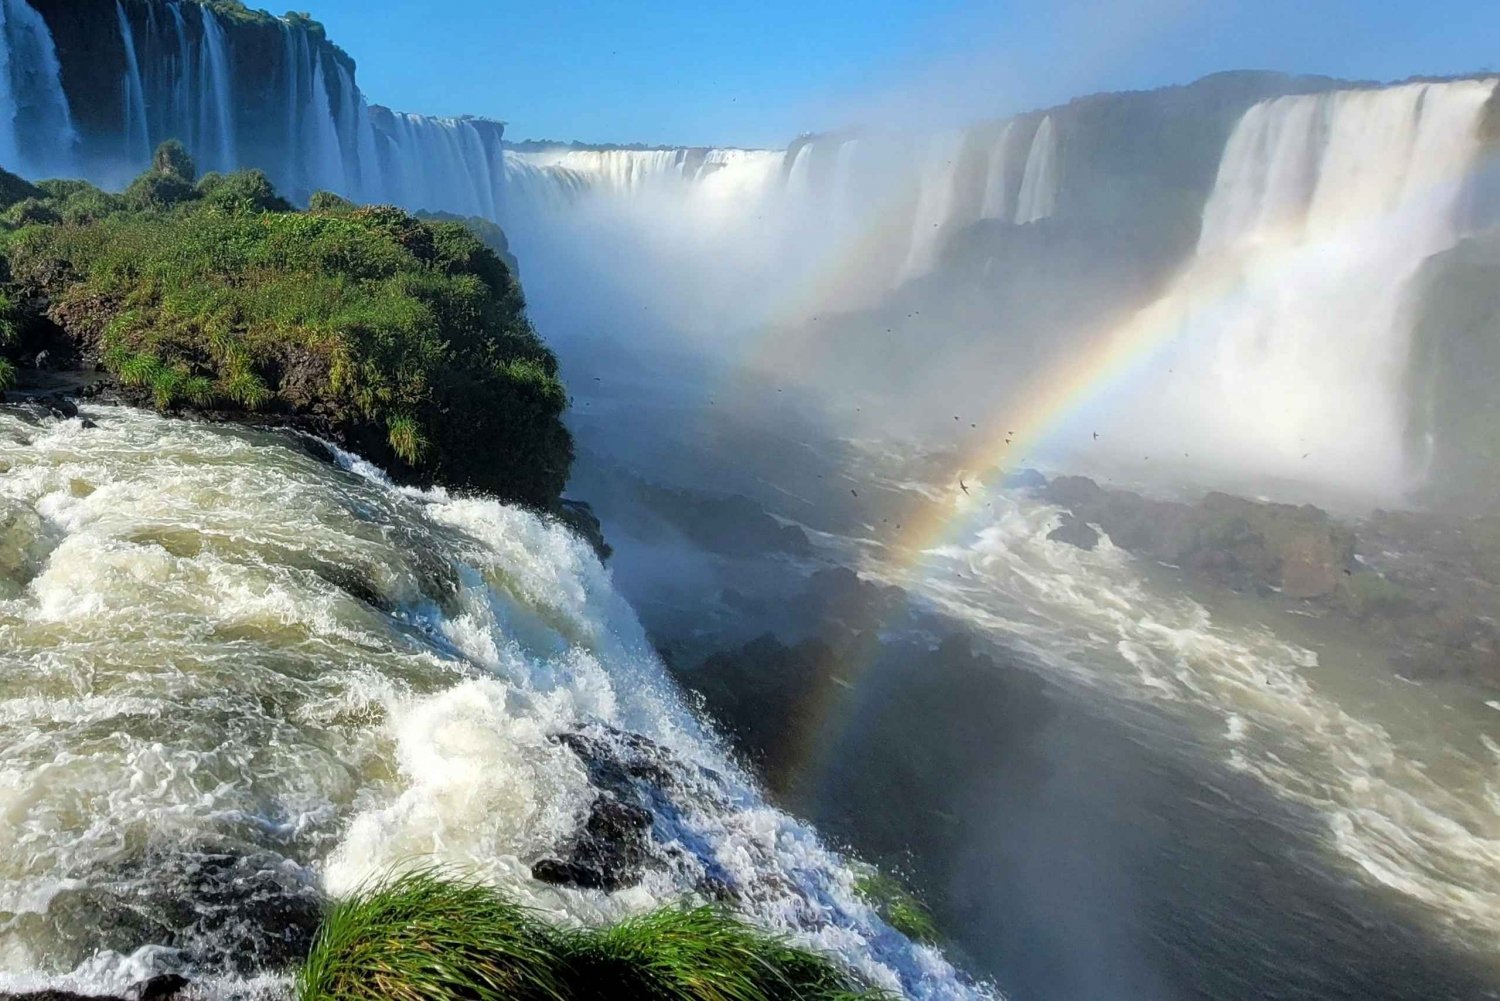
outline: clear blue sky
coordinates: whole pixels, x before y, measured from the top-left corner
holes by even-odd
[[[301,0],[360,64],[360,83],[372,100],[405,110],[441,114],[473,113],[507,120],[510,136],[704,145],[781,145],[799,132],[880,119],[963,120],[1055,103],[1082,92],[1173,84],[1224,68],[1267,68],[1366,79],[1387,79],[1500,67],[1500,0],[793,0],[526,0]]]

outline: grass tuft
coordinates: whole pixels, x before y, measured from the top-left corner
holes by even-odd
[[[854,976],[833,962],[758,931],[715,908],[667,908],[602,929],[556,929],[492,888],[422,869],[364,889],[332,909],[296,982],[297,1001],[579,1001],[606,997],[623,1001],[873,1001],[887,996],[864,988]]]
[[[942,935],[933,916],[924,904],[897,879],[872,866],[861,866],[855,882],[855,891],[864,900],[892,927],[914,941],[934,945],[942,942]]]

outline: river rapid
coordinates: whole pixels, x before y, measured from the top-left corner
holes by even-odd
[[[228,990],[281,989],[298,934],[322,901],[410,861],[458,865],[563,923],[605,920],[671,902],[711,884],[759,924],[846,959],[875,982],[925,999],[983,996],[936,953],[891,931],[853,893],[854,872],[807,827],[769,805],[680,700],[635,617],[588,546],[556,523],[488,498],[397,488],[360,459],[282,434],[178,421],[119,407],[86,407],[83,419],[41,421],[0,411],[0,883],[0,991],[47,984],[114,992],[152,972],[177,969]],[[546,885],[530,877],[531,863],[553,852],[582,824],[596,790],[568,734],[623,753],[647,752],[664,779],[651,830],[657,860],[638,885],[614,894]]]

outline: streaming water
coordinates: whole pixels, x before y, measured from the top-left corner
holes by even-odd
[[[1263,621],[1214,610],[1181,592],[1169,576],[1104,541],[1092,552],[1046,538],[1059,521],[1059,511],[1020,492],[975,490],[974,506],[990,509],[973,532],[927,553],[913,568],[872,563],[871,570],[915,590],[944,611],[1026,652],[1052,680],[1143,710],[1147,728],[1152,714],[1189,724],[1202,754],[1258,781],[1282,799],[1309,807],[1321,820],[1323,848],[1343,861],[1350,875],[1390,889],[1424,909],[1424,920],[1495,964],[1500,960],[1500,718],[1478,690],[1406,683],[1364,661],[1324,657],[1271,631]]]
[[[395,488],[353,456],[328,463],[279,435],[171,421],[124,408],[98,408],[93,429],[74,421],[39,423],[0,413],[0,782],[0,988],[48,979],[91,989],[117,989],[149,969],[184,966],[200,976],[255,976],[274,960],[287,918],[320,889],[342,894],[391,865],[415,858],[462,864],[561,921],[596,921],[679,899],[708,877],[726,886],[754,920],[845,958],[878,982],[920,998],[976,997],[939,955],[887,929],[852,893],[853,874],[804,827],[766,805],[679,701],[634,617],[585,543],[538,516],[485,499]],[[613,894],[549,887],[530,878],[528,867],[575,831],[593,796],[583,764],[557,736],[585,731],[608,743],[621,730],[648,737],[672,787],[654,822],[667,861],[636,888]]]

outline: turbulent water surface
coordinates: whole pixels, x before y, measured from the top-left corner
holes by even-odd
[[[286,922],[320,892],[343,893],[390,866],[418,857],[463,865],[560,920],[597,921],[677,899],[711,875],[759,922],[848,959],[878,982],[924,997],[973,996],[940,957],[887,929],[852,894],[852,873],[805,828],[765,805],[678,701],[637,622],[586,545],[558,526],[488,499],[398,489],[351,456],[333,463],[281,436],[160,419],[125,408],[90,411],[98,427],[0,416],[0,744],[0,963],[10,984],[63,975],[86,988],[119,988],[150,969],[183,966],[201,974],[251,976],[279,953]],[[593,796],[583,764],[556,736],[582,731],[609,742],[623,730],[650,738],[675,790],[654,819],[666,862],[638,887],[614,895],[552,888],[530,879],[529,866],[577,828]]]

